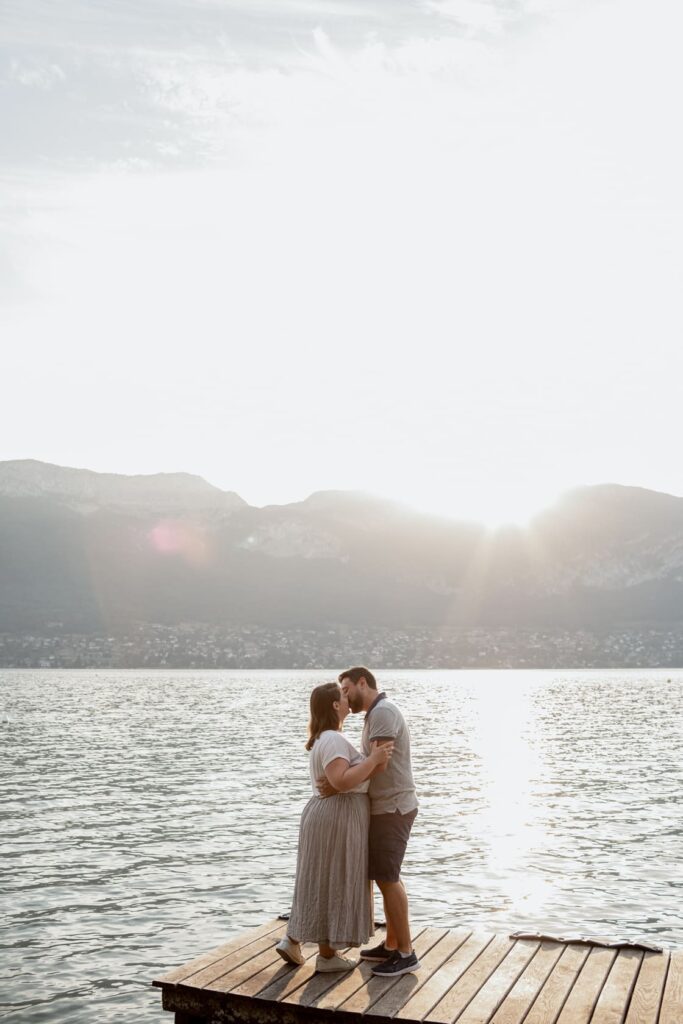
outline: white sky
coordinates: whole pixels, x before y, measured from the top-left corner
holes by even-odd
[[[30,458],[118,473],[189,470],[257,504],[300,500],[316,489],[360,487],[431,511],[493,523],[526,518],[572,485],[612,481],[683,494],[678,458],[683,370],[683,232],[680,43],[683,15],[679,0],[565,0],[404,0],[363,2],[151,0],[125,6],[118,0],[64,0],[59,11],[40,0],[7,5],[2,33],[3,148],[0,204],[4,383],[0,420],[0,458]]]

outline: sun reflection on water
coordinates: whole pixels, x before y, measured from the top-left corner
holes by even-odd
[[[535,685],[529,681],[515,687],[493,675],[473,691],[472,748],[479,761],[480,801],[471,821],[471,829],[478,833],[483,855],[482,871],[490,888],[498,879],[506,881],[501,887],[501,909],[518,919],[537,916],[546,904],[553,891],[552,882],[534,866],[534,852],[547,845],[541,802],[538,798],[537,781],[542,773],[542,756],[534,738],[536,727]]]

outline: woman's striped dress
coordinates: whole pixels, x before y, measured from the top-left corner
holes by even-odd
[[[321,942],[338,949],[364,944],[374,932],[371,884],[367,874],[370,809],[367,781],[352,791],[325,798],[318,796],[315,781],[323,776],[326,765],[339,756],[354,765],[364,758],[341,733],[327,730],[316,740],[310,754],[310,769],[313,795],[306,805],[301,816],[294,896],[287,931],[290,938],[303,942]]]

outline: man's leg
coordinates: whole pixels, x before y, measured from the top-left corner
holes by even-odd
[[[387,936],[385,941],[387,949],[396,949],[405,954],[411,952],[412,948],[409,919],[409,909],[407,893],[401,880],[395,882],[376,881],[382,893],[387,927]]]
[[[390,814],[371,815],[369,846],[369,874],[376,882],[382,894],[387,930],[384,946],[389,950],[397,950],[408,955],[412,950],[407,892],[400,878],[401,866],[413,822],[417,814],[416,810],[406,815]]]
[[[397,941],[395,932],[392,921],[390,917],[390,912],[387,903],[383,893],[382,894],[383,903],[386,928],[386,936],[383,942],[387,950],[395,950],[397,947]],[[378,881],[378,888],[382,891],[382,887]]]
[[[398,941],[394,927],[390,917],[390,911],[387,910],[387,903],[383,896],[384,913],[386,926],[386,936],[384,940],[385,947],[390,950],[394,950],[398,948]],[[381,891],[380,883],[377,883],[380,890]],[[403,886],[402,880],[400,883]]]

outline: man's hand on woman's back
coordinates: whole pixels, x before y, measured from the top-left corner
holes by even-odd
[[[317,787],[319,795],[324,798],[336,795],[338,792],[330,783],[326,776],[325,776],[317,780]]]

